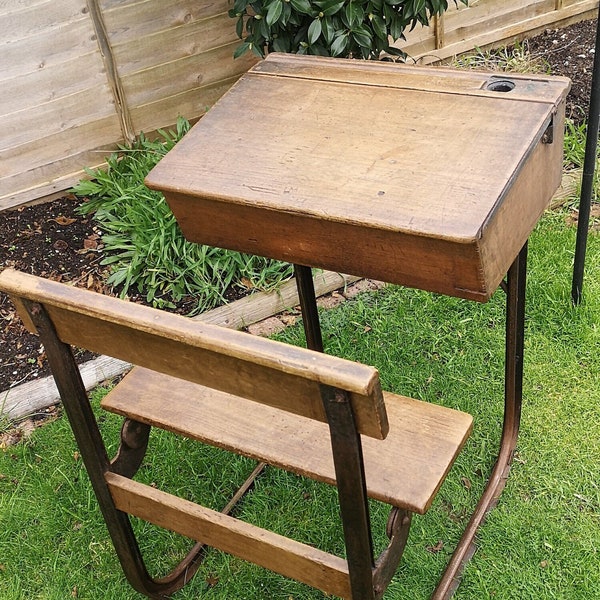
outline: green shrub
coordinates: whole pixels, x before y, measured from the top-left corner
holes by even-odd
[[[276,285],[291,275],[292,266],[264,258],[188,242],[184,238],[162,194],[147,188],[143,182],[146,175],[189,129],[187,121],[179,119],[176,132],[160,132],[159,139],[152,141],[142,135],[130,146],[123,147],[108,159],[106,168],[87,171],[92,179],[81,181],[72,191],[88,199],[78,208],[82,214],[94,213],[94,217],[102,231],[105,257],[101,263],[112,267],[107,283],[118,289],[122,298],[133,290],[143,294],[148,302],[155,306],[173,308],[175,303],[190,295],[197,301],[194,313],[224,302],[223,293],[232,285],[265,289]]]
[[[229,16],[237,19],[236,32],[243,42],[235,51],[236,58],[249,50],[261,57],[272,51],[291,53],[378,59],[383,52],[399,56],[404,54],[398,49],[390,46],[390,40],[394,42],[404,38],[404,31],[419,24],[427,25],[432,16],[443,13],[448,7],[447,0],[235,0]],[[460,0],[464,5],[469,0]],[[453,0],[457,6],[458,0]]]

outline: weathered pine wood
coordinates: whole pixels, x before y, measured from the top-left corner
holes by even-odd
[[[73,180],[68,174],[80,171],[86,162],[89,166],[103,162],[105,155],[92,152],[105,144],[110,147],[121,135],[94,32],[89,17],[85,0],[60,0],[56,2],[13,4],[10,11],[0,12],[0,32],[12,41],[2,44],[2,66],[0,78],[4,92],[0,101],[0,117],[5,133],[0,144],[0,208],[6,208],[25,198],[31,199],[39,195],[41,186],[48,192],[66,188]],[[69,183],[60,180],[65,175]],[[12,39],[18,33],[23,37]]]
[[[316,480],[335,485],[336,481],[328,426],[324,423],[308,419],[247,400],[135,367],[101,402],[104,409],[273,465]],[[390,427],[386,440],[363,438],[363,452],[367,490],[369,497],[422,514],[428,510],[438,489],[471,431],[472,419],[470,415],[428,403],[385,392],[384,396]]]
[[[262,320],[273,315],[297,306],[299,302],[296,284],[295,280],[290,280],[282,285],[279,289],[252,295],[230,304],[219,307],[196,317],[200,321],[235,329],[239,329]],[[356,281],[357,277],[327,271],[314,273],[313,278],[315,290],[317,297],[328,293],[334,290],[342,288]]]
[[[21,10],[29,8],[33,6],[39,6],[44,4],[48,2],[48,0],[0,0],[0,16],[17,12]]]
[[[115,474],[107,472],[106,479],[117,508],[157,525],[220,549],[226,552],[340,597],[350,597],[348,568],[345,560],[312,547],[236,519]]]
[[[43,32],[55,29],[57,23],[65,23],[69,24],[81,20],[87,20],[84,2],[70,0],[46,0],[42,2],[35,1],[16,5],[16,10],[2,11],[0,8],[0,21],[2,25],[2,43],[9,43],[33,37]]]
[[[84,106],[90,106],[96,113],[98,121],[112,120],[114,109],[110,104],[106,106],[100,105],[102,93],[98,99],[98,88],[88,88],[72,94],[59,100],[48,102],[35,113],[25,110],[20,110],[15,113],[0,117],[0,126],[7,135],[0,142],[0,151],[4,155],[3,166],[11,165],[9,153],[15,146],[23,147],[29,144],[36,144],[45,139],[65,133],[70,134],[73,129],[86,126],[87,116],[80,109]],[[47,123],[42,135],[36,129],[37,120],[41,117]],[[105,85],[101,84],[100,92]],[[39,166],[34,162],[33,166]]]
[[[118,2],[90,0],[92,11],[85,0],[59,0],[34,4],[17,2],[0,6],[0,32],[12,42],[3,46],[1,79],[7,102],[6,109],[0,104],[0,120],[5,115],[13,133],[3,136],[5,155],[0,155],[0,210],[70,186],[84,175],[83,168],[99,165],[118,142],[142,131],[149,132],[172,125],[180,114],[192,120],[201,115],[256,59],[233,60],[236,35],[233,21],[226,16],[229,7],[224,0],[197,3],[189,0],[170,3],[167,11],[162,1]],[[110,136],[105,135],[107,113],[110,120]],[[11,93],[11,81],[19,93]],[[132,91],[131,99],[127,94],[127,83]],[[123,76],[132,76],[132,80],[123,82]],[[26,86],[20,77],[26,77],[30,82]],[[96,155],[89,161],[90,152]]]
[[[256,62],[255,58],[244,56],[234,62],[231,58],[238,43],[233,40],[226,45],[205,51],[199,54],[181,58],[171,63],[161,63],[123,77],[123,84],[128,101],[131,106],[141,107],[156,101],[195,90],[197,94],[203,87],[216,83],[221,80],[241,75],[245,71]],[[145,123],[139,123],[135,125],[146,130]],[[160,86],[152,87],[150,82],[160,82]]]
[[[64,82],[61,87],[61,92],[67,96],[78,93],[90,88],[101,88],[106,85],[106,76],[97,69],[97,56],[92,53],[84,53],[71,60],[67,60],[60,65],[49,65],[45,68],[32,70],[18,74],[10,78],[10,94],[3,94],[0,100],[0,115],[15,113],[22,110],[26,101],[31,105],[40,105],[50,102],[56,98],[56,92],[53,88],[57,77],[64,77]]]
[[[220,327],[193,321],[187,318],[81,289],[69,287],[7,268],[0,275],[0,288],[11,296],[26,326],[32,327],[20,303],[20,297],[43,304],[61,341],[138,365],[267,404],[311,418],[326,421],[319,385],[338,387],[350,393],[358,430],[363,434],[380,438],[386,437],[388,427],[378,374],[374,368]],[[247,378],[235,377],[240,372],[247,373]]]
[[[164,64],[182,59],[182,49],[189,57],[237,42],[232,39],[230,27],[232,19],[224,12],[192,23],[188,26],[162,30],[116,43],[122,36],[112,36],[113,50],[115,55],[121,64],[120,73],[123,77],[147,69],[156,68],[158,55]],[[204,72],[199,69],[195,74],[202,81]],[[131,28],[121,27],[122,31],[131,32]],[[204,3],[193,3],[197,6],[204,6]],[[255,58],[248,66],[256,62]],[[219,79],[224,79],[226,75],[222,75]],[[232,61],[233,66],[239,61]]]
[[[214,92],[223,93],[227,86],[218,84],[222,82],[230,85],[256,61],[256,57],[245,56],[239,60],[233,60],[233,51],[238,44],[232,22],[227,13],[230,7],[225,0],[216,0],[198,3],[191,0],[178,0],[170,4],[167,12],[161,3],[141,2],[134,0],[116,3],[99,0],[103,8],[103,15],[114,55],[117,61],[129,112],[136,131],[150,131],[174,122],[178,115],[195,118],[203,114],[216,98]]]
[[[66,174],[72,173],[77,169],[82,156],[86,159],[93,159],[90,165],[101,164],[108,151],[104,148],[82,151],[90,135],[94,135],[97,141],[106,140],[107,145],[111,144],[109,140],[120,131],[118,120],[114,115],[109,115],[94,122],[80,125],[71,130],[64,129],[46,137],[42,136],[31,142],[26,143],[19,147],[19,153],[15,153],[13,149],[7,148],[0,151],[0,205],[4,208],[9,206],[9,198],[15,197],[10,191],[15,179],[22,183],[25,190],[34,187],[35,177],[44,176],[51,176],[53,168],[47,161],[52,161],[57,148],[61,150],[60,164]],[[10,175],[11,169],[18,169],[24,157],[29,159],[26,167],[21,169],[15,177]],[[50,177],[46,187],[52,187],[54,183]]]
[[[561,180],[563,102],[569,87],[568,79],[531,76],[510,78],[515,88],[507,94],[487,88],[499,76],[482,73],[431,70],[403,65],[272,54],[246,74],[148,175],[146,185],[163,192],[185,236],[191,241],[362,276],[484,302],[493,294]],[[554,133],[554,143],[541,142],[551,122]],[[534,177],[545,171],[542,186]]]
[[[283,284],[278,291],[257,293],[228,305],[222,306],[202,314],[193,319],[233,329],[239,329],[262,320],[272,315],[292,308],[299,303],[295,280]],[[47,377],[40,380],[22,384],[1,392],[0,413],[13,421],[35,413],[59,402],[60,398],[52,377]],[[101,356],[81,366],[85,386],[88,391],[104,381],[121,375],[131,367],[130,363],[106,356]],[[329,272],[315,274],[314,282],[316,294],[319,296],[346,286],[357,278]]]
[[[229,0],[207,0],[203,2],[198,2],[194,0],[171,0],[167,11],[163,3],[152,0],[99,0],[101,5],[107,28],[111,31],[111,40],[116,49],[124,44],[135,43],[139,40],[145,38],[150,40],[156,35],[162,36],[166,32],[171,31],[173,35],[180,35],[187,31],[194,31],[200,23],[216,16],[226,14],[231,7]],[[202,43],[200,39],[195,43]]]

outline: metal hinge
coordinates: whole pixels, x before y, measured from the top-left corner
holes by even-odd
[[[544,144],[552,144],[554,140],[554,119],[555,115],[553,115],[547,128],[542,137],[541,142]]]

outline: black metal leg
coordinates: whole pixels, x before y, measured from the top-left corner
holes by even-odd
[[[489,511],[496,507],[500,495],[505,486],[510,469],[519,431],[522,399],[523,365],[527,244],[525,244],[509,271],[505,288],[507,295],[505,356],[505,400],[503,430],[497,460],[489,479],[487,485],[434,593],[431,598],[437,600],[450,598],[458,586],[463,569],[476,550],[475,536]]]
[[[303,318],[303,322],[307,345],[310,349],[322,352],[323,348],[322,336],[321,331],[311,268],[306,266],[298,265],[294,265],[294,268],[300,304]]]
[[[64,408],[70,423],[116,551],[124,571],[132,586],[138,591],[149,596],[154,595],[159,590],[147,571],[127,515],[116,509],[104,476],[110,468],[108,457],[78,369],[69,346],[59,340],[50,319],[41,305],[28,302],[25,305],[43,343]]]
[[[349,396],[346,392],[327,386],[321,385],[321,394],[326,412],[331,436],[331,441],[344,534],[352,598],[356,600],[375,600],[373,578],[374,563],[369,510],[360,436],[357,432]]]
[[[591,94],[589,108],[584,162],[582,184],[579,207],[578,224],[572,284],[572,302],[576,305],[580,304],[582,296],[584,269],[589,223],[590,217],[594,175],[596,167],[598,134],[600,127],[600,7],[599,10],[596,35]]]

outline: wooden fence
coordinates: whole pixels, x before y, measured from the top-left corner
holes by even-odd
[[[0,210],[67,189],[83,175],[83,168],[99,165],[118,142],[129,140],[142,131],[149,132],[172,125],[180,115],[190,119],[198,118],[255,60],[251,55],[233,60],[233,52],[238,43],[234,21],[227,16],[231,0],[0,0],[0,189]],[[509,42],[549,27],[559,26],[595,16],[599,0],[471,0],[468,7],[452,7],[429,27],[412,30],[401,47],[421,62],[433,62],[473,48]]]

